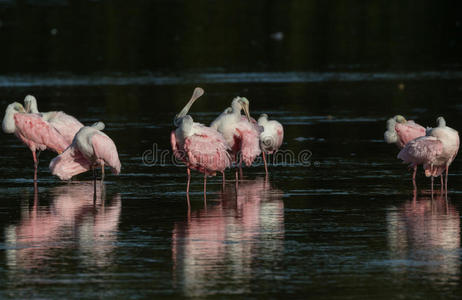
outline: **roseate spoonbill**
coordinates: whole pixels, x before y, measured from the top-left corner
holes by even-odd
[[[49,149],[59,154],[63,152],[69,145],[65,139],[56,128],[37,114],[30,114],[26,113],[24,108],[19,102],[14,102],[7,107],[2,126],[4,133],[13,133],[31,150],[34,162],[34,180],[36,177],[38,163],[36,151],[42,151],[46,149]]]
[[[438,127],[429,129],[426,136],[415,139],[406,144],[406,145],[397,156],[404,162],[409,164],[413,167],[416,167],[419,163],[423,165],[427,177],[431,176],[432,182],[432,192],[433,190],[433,177],[442,176],[444,170],[446,173],[445,189],[447,195],[448,171],[449,167],[455,158],[459,148],[459,136],[457,131],[447,126],[444,117],[438,117],[437,121]]]
[[[400,150],[409,142],[419,137],[426,135],[426,129],[422,126],[418,124],[411,120],[407,120],[401,115],[397,115],[387,121],[387,130],[384,134],[384,138],[386,142],[390,144],[395,143]],[[415,186],[415,179],[417,168],[417,164],[413,168],[413,182]]]
[[[103,122],[98,122],[90,126],[85,126],[80,129],[75,136],[71,145],[61,154],[53,159],[50,164],[50,168],[51,172],[62,180],[69,180],[74,176],[92,169],[94,173],[94,167],[101,166],[102,176],[102,180],[104,180],[104,165],[110,166],[113,174],[120,175],[121,165],[116,146],[111,138],[101,131],[106,127]]]
[[[196,88],[191,98],[184,108],[174,117],[174,124],[178,129],[171,131],[171,141],[172,149],[176,158],[186,164],[188,177],[187,186],[187,195],[189,195],[190,173],[191,169],[204,173],[204,200],[206,193],[206,180],[207,176],[215,176],[217,172],[223,172],[232,163],[228,152],[229,148],[224,138],[219,132],[214,129],[193,121],[193,118],[187,114],[192,104],[205,92],[200,88]]]
[[[255,120],[250,117],[249,110],[249,102],[246,98],[240,97],[233,98],[231,105],[231,111],[227,109],[211,123],[210,127],[215,129],[222,134],[232,152],[234,161],[237,162],[238,157],[236,156],[240,153],[241,158],[240,165],[243,162],[249,167],[255,159],[261,152],[259,144],[259,136],[261,131]],[[246,116],[246,118],[240,114],[243,109]]]
[[[76,118],[61,111],[56,111],[44,112],[40,113],[38,110],[37,101],[35,97],[31,95],[27,95],[24,100],[26,112],[36,114],[38,114],[46,121],[52,126],[62,135],[69,145],[71,144],[75,135],[84,125],[76,119]]]
[[[272,154],[276,152],[280,147],[282,145],[283,139],[284,134],[283,127],[278,121],[274,120],[268,120],[268,114],[261,114],[258,120],[258,125],[264,128],[260,135],[260,147],[262,151],[262,154],[264,162],[265,172],[267,176],[268,174],[266,158],[266,154]]]

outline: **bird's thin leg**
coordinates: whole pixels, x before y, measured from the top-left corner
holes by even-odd
[[[190,175],[190,170],[191,169],[187,168],[187,188],[186,193],[188,197],[188,204],[189,202],[189,193],[190,181],[191,173]]]
[[[96,172],[94,167],[92,165],[93,179],[94,187],[93,202],[94,206],[96,203],[97,194],[96,189]]]
[[[208,175],[204,174],[204,201],[206,204],[206,188],[207,176]]]
[[[447,164],[446,166],[446,176],[445,185],[445,189],[446,199],[447,197],[448,189],[447,184],[448,186],[448,170],[449,166]]]
[[[413,177],[413,182],[415,185],[415,180],[417,168],[417,165],[414,166]]]
[[[266,154],[267,153],[263,152],[262,153],[264,163],[265,173],[267,177],[268,175],[268,171],[267,167]]]
[[[225,174],[223,170],[222,175],[222,186],[224,190],[225,184]]]
[[[443,173],[440,175],[440,192],[442,196],[444,190],[444,186]]]
[[[104,163],[102,163],[101,166],[101,173],[102,171],[101,176],[101,182],[105,181],[104,180],[105,174],[104,167]]]
[[[239,163],[239,170],[241,181],[243,178],[242,163],[242,156],[241,159]]]
[[[38,165],[38,160],[36,155],[36,151],[32,151],[33,158],[35,171],[37,171]]]

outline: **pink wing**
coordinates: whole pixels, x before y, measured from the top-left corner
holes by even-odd
[[[277,124],[277,137],[278,137],[277,141],[277,145],[276,150],[282,145],[283,141],[284,133],[283,126],[281,124]]]
[[[48,121],[64,138],[68,144],[71,144],[75,135],[84,125],[71,115],[66,114],[63,112],[59,111],[51,118]]]
[[[195,134],[185,139],[184,149],[188,158],[188,166],[199,171],[207,174],[208,175],[213,175],[218,171],[222,172],[226,168],[230,166],[231,162],[228,150],[229,148],[222,135],[215,130],[197,123],[194,123],[193,128]]]
[[[399,139],[399,147],[403,147],[408,143],[413,140],[419,137],[424,136],[426,135],[426,131],[425,128],[418,124],[417,124],[413,121],[408,121],[405,123],[396,123],[395,128],[397,134]]]
[[[95,133],[92,138],[92,142],[94,153],[97,159],[103,160],[106,165],[110,166],[114,174],[120,174],[121,166],[116,146],[111,138],[105,135],[100,133]]]
[[[403,162],[411,164],[411,166],[415,166],[419,164],[424,164],[424,169],[426,164],[432,164],[436,160],[437,156],[442,154],[443,150],[443,146],[442,142],[435,137],[431,136],[424,136],[411,141],[399,152],[398,157],[399,159],[403,160]]]
[[[34,146],[39,149],[44,150],[47,148],[59,153],[63,152],[69,145],[60,133],[46,122],[37,114],[23,114],[19,113],[14,115],[15,123],[19,137],[33,150],[30,146]]]
[[[237,123],[236,130],[237,135],[235,139],[240,139],[240,149],[243,160],[247,166],[250,166],[257,156],[261,154],[259,142],[259,136],[261,132],[256,124],[249,123],[247,119],[241,119],[241,121]]]
[[[187,164],[187,161],[184,154],[184,149],[179,149],[176,138],[175,130],[174,129],[171,133],[171,144],[174,156],[179,160]]]
[[[52,160],[49,166],[52,174],[59,177],[62,180],[69,180],[74,176],[81,173],[88,171],[91,167],[90,163],[74,145],[70,145],[63,153]]]

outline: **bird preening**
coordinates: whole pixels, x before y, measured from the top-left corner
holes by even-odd
[[[281,147],[284,137],[284,130],[282,124],[262,113],[256,121],[250,114],[250,101],[244,97],[235,97],[227,108],[214,119],[209,126],[200,123],[188,114],[194,103],[204,95],[204,89],[197,87],[190,99],[173,120],[174,129],[171,133],[170,138],[173,154],[186,168],[187,177],[186,194],[190,189],[191,170],[201,172],[204,177],[204,200],[206,193],[208,176],[214,176],[221,172],[224,186],[226,179],[225,171],[230,168],[235,168],[236,186],[243,177],[242,165],[250,167],[261,154],[266,177],[269,173],[266,155],[274,154]],[[13,102],[7,106],[2,124],[3,131],[8,134],[13,134],[31,150],[34,169],[34,181],[36,181],[40,152],[48,150],[58,154],[49,164],[50,173],[62,180],[69,180],[79,174],[92,170],[95,179],[97,170],[101,169],[101,179],[104,180],[105,167],[109,167],[114,175],[120,174],[121,164],[115,142],[103,131],[106,127],[103,122],[97,122],[90,126],[86,126],[73,116],[60,111],[39,112],[37,100],[34,96],[29,95],[24,98],[24,105],[18,102]],[[442,190],[447,194],[449,169],[458,152],[460,142],[458,132],[447,125],[444,117],[438,117],[434,128],[422,126],[411,120],[406,120],[401,114],[387,120],[387,129],[384,134],[384,138],[387,143],[394,144],[400,149],[397,157],[413,169],[412,181],[415,189],[417,169],[420,164],[424,170],[425,176],[431,177],[432,195],[434,177],[440,177]]]
[[[189,193],[191,170],[195,170],[204,174],[204,198],[206,193],[206,184],[207,176],[215,176],[217,172],[222,173],[223,185],[225,184],[225,170],[234,164],[236,168],[236,185],[239,177],[238,168],[242,176],[242,161],[247,166],[251,166],[254,161],[260,154],[273,153],[281,146],[283,137],[283,129],[281,124],[275,121],[268,121],[267,115],[262,116],[258,122],[250,116],[249,99],[241,97],[234,98],[231,103],[231,107],[226,108],[209,126],[194,122],[191,116],[187,114],[195,101],[205,93],[202,88],[196,88],[191,98],[186,105],[174,118],[174,125],[176,129],[171,132],[171,145],[175,156],[187,166],[187,186],[186,193]],[[267,165],[265,159],[265,171],[268,175]]]
[[[121,167],[115,143],[103,132],[104,124],[100,121],[89,127],[85,126],[74,117],[61,111],[39,112],[36,97],[29,95],[24,98],[24,106],[17,102],[11,103],[6,110],[2,125],[3,131],[8,134],[14,134],[31,150],[34,166],[34,181],[37,181],[37,173],[40,151],[51,150],[59,155],[51,161],[50,168],[53,174],[64,180],[68,180],[78,174],[100,166],[102,170],[102,178],[104,178],[104,166],[106,165],[112,168],[114,174],[119,174]]]
[[[458,152],[460,142],[458,132],[452,128],[448,127],[444,118],[439,116],[437,119],[437,127],[425,129],[423,126],[417,124],[413,121],[408,121],[402,116],[399,115],[392,118],[387,121],[387,130],[384,135],[386,143],[395,143],[401,149],[397,157],[414,169],[413,176],[413,182],[415,190],[416,186],[415,178],[418,165],[422,165],[425,172],[426,177],[431,177],[431,190],[433,195],[433,182],[435,177],[441,177],[441,189],[447,194],[448,178],[449,168],[456,156]],[[443,182],[443,175],[445,175],[445,179]]]

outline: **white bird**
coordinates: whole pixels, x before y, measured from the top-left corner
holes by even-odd
[[[414,167],[422,163],[427,177],[432,177],[432,191],[433,189],[433,177],[442,176],[444,170],[446,173],[445,189],[447,195],[448,171],[449,167],[457,155],[459,147],[459,136],[457,131],[447,126],[444,117],[438,117],[437,122],[439,127],[428,129],[427,136],[421,137],[411,141],[401,150],[397,157]]]
[[[102,132],[105,126],[103,122],[98,122],[90,126],[82,127],[75,136],[71,145],[61,154],[52,160],[50,164],[50,169],[53,175],[57,176],[62,180],[68,180],[76,175],[97,167],[101,166],[103,180],[104,178],[104,165],[109,166],[116,175],[120,174],[121,166],[116,146],[112,139]]]
[[[265,171],[268,176],[267,164],[266,159],[266,154],[272,154],[276,152],[280,147],[282,145],[284,134],[283,126],[279,122],[275,120],[268,120],[268,114],[261,114],[258,120],[258,125],[264,128],[260,135],[260,147],[263,153],[262,154],[264,162]]]
[[[47,122],[61,134],[69,145],[71,144],[75,135],[84,125],[74,117],[65,113],[61,111],[39,112],[38,110],[37,101],[35,97],[31,95],[27,95],[24,100],[25,105],[25,109],[27,113],[38,114],[43,120]]]

